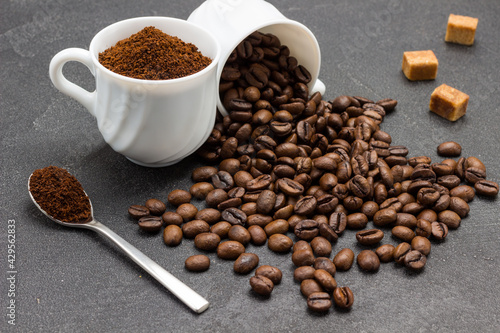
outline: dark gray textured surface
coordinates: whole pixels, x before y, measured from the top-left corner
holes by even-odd
[[[342,331],[347,332],[470,332],[495,332],[499,330],[500,242],[499,199],[476,198],[471,204],[471,213],[444,243],[433,247],[426,269],[421,274],[412,274],[392,264],[383,264],[378,274],[365,274],[356,267],[335,277],[339,284],[350,286],[356,296],[352,311],[342,312],[332,309],[328,315],[311,314],[292,277],[293,268],[289,255],[273,255],[265,246],[248,248],[260,256],[261,263],[275,265],[284,271],[284,279],[268,300],[256,297],[249,291],[248,276],[236,276],[232,270],[232,262],[222,261],[211,253],[212,265],[207,273],[194,274],[184,271],[183,262],[189,255],[197,253],[191,241],[185,241],[177,248],[166,248],[159,234],[153,236],[142,234],[126,214],[129,204],[143,202],[150,197],[165,199],[170,190],[190,187],[190,171],[201,163],[193,156],[170,168],[150,169],[136,166],[110,149],[104,142],[91,115],[75,101],[57,91],[49,81],[48,68],[51,57],[64,48],[75,47],[88,48],[91,39],[99,30],[116,21],[135,16],[158,15],[186,18],[202,1],[21,1],[2,1],[0,13],[0,86],[1,134],[0,279],[0,332],[225,332],[229,331],[288,332]],[[272,0],[273,4],[287,16],[306,25],[315,33],[322,51],[321,78],[327,86],[326,100],[341,94],[360,95],[375,99],[390,97],[399,101],[396,111],[386,117],[381,128],[392,135],[393,143],[408,146],[411,156],[428,155],[437,161],[436,146],[443,141],[455,140],[463,146],[463,156],[476,155],[486,164],[490,179],[500,182],[500,119],[499,24],[500,6],[497,1],[327,1]],[[55,225],[38,212],[27,196],[27,180],[32,170],[54,164],[66,168],[78,178],[93,201],[96,218],[101,221],[211,301],[210,309],[201,315],[194,314],[105,239],[89,231],[68,229]],[[470,95],[468,114],[454,124],[428,112],[431,91],[444,82]],[[432,49],[440,62],[436,81],[410,82],[405,79],[400,68],[403,51]],[[450,13],[479,17],[475,46],[466,47],[444,43],[447,18]],[[7,220],[16,220],[16,327],[7,324]],[[83,66],[70,64],[65,67],[66,75],[93,90],[93,78]],[[352,231],[340,238],[333,251],[348,246],[358,251]]]

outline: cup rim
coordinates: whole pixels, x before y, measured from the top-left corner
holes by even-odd
[[[221,47],[217,39],[213,35],[212,33],[197,24],[177,18],[162,16],[144,16],[142,17],[136,17],[118,21],[107,26],[100,30],[92,39],[89,48],[91,58],[94,65],[108,75],[116,79],[135,84],[156,85],[164,85],[175,84],[196,79],[198,77],[210,72],[215,66],[217,69],[221,54]],[[183,77],[163,80],[155,80],[139,79],[126,76],[111,71],[100,63],[96,55],[97,50],[95,50],[95,44],[100,35],[104,34],[107,31],[114,28],[119,25],[134,21],[147,21],[152,19],[157,20],[172,21],[191,26],[203,33],[204,33],[209,37],[216,48],[216,52],[210,64],[201,70],[197,72]],[[144,27],[148,26],[147,23]],[[162,32],[169,33],[164,31]]]

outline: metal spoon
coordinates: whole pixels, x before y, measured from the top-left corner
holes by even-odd
[[[58,220],[46,213],[38,204],[34,199],[30,191],[29,192],[30,196],[35,206],[49,218],[55,222],[64,226],[90,229],[106,237],[113,242],[135,262],[152,276],[191,309],[197,313],[201,313],[209,307],[209,302],[171,274],[136,248],[122,238],[117,234],[107,227],[93,218],[93,208],[90,201],[91,211],[91,221],[83,223],[69,223]],[[29,189],[29,181],[28,183],[28,191]]]

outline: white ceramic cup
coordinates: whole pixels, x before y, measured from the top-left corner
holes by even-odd
[[[217,67],[220,56],[220,45],[211,33],[193,23],[174,18],[162,17],[140,17],[117,22],[101,30],[91,41],[89,50],[74,48],[65,49],[54,56],[50,64],[50,77],[56,88],[84,105],[97,121],[98,127],[104,139],[113,149],[139,165],[157,167],[171,165],[188,156],[201,146],[211,133],[215,121],[217,90]],[[120,75],[109,70],[99,63],[98,58],[99,53],[148,26],[153,26],[172,36],[176,36],[185,42],[194,44],[203,55],[212,59],[211,64],[199,72],[185,77],[168,80],[141,80]],[[65,78],[62,72],[63,66],[67,61],[76,61],[85,64],[95,77],[96,91],[90,92]]]
[[[187,20],[201,26],[208,30],[218,39],[221,46],[221,55],[217,77],[219,83],[222,70],[230,54],[242,40],[255,31],[275,34],[280,40],[282,44],[288,46],[291,55],[311,73],[312,79],[308,86],[310,93],[318,91],[323,95],[325,91],[325,86],[318,78],[321,62],[320,48],[314,35],[307,27],[300,23],[287,18],[271,4],[262,0],[207,0],[191,13]],[[223,115],[227,115],[227,113],[217,93],[217,103],[219,110]]]

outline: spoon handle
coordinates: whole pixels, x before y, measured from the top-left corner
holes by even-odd
[[[201,313],[208,308],[209,302],[166,270],[110,229],[101,223],[95,220],[85,225],[90,229],[94,230],[112,241],[126,253],[129,257],[146,271],[191,309],[197,313]]]

